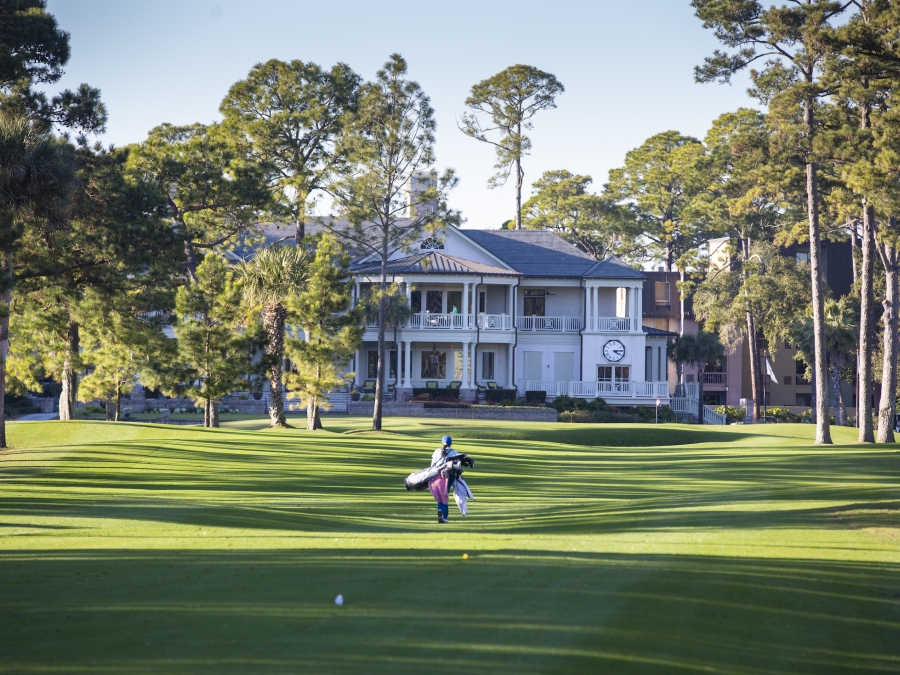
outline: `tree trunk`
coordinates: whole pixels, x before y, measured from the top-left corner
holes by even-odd
[[[210,400],[210,422],[209,426],[212,428],[219,428],[219,406],[218,401],[214,400]]]
[[[106,398],[105,401],[105,421],[116,421],[116,414],[115,403],[113,398]]]
[[[77,394],[78,377],[76,368],[79,358],[80,343],[79,324],[70,320],[67,329],[67,353],[62,372],[62,389],[59,404],[59,420],[75,420],[75,405]]]
[[[5,420],[6,367],[7,356],[9,349],[9,315],[13,277],[11,254],[5,254],[3,262],[2,280],[0,282],[2,289],[0,293],[0,448],[7,448]]]
[[[896,407],[897,368],[898,346],[898,250],[892,246],[883,242],[879,242],[878,249],[885,271],[885,298],[883,303],[884,311],[882,318],[884,327],[883,336],[883,364],[877,438],[880,443],[894,443],[894,420]],[[892,216],[890,225],[892,229],[896,226],[895,220]]]
[[[389,253],[387,232],[385,232],[382,242],[381,259],[381,269],[379,306],[378,339],[377,349],[378,353],[376,379],[376,388],[372,427],[376,431],[380,431],[382,427],[384,393],[385,367],[386,328],[385,323],[386,311],[387,266]],[[386,215],[390,212],[386,209]]]
[[[521,158],[517,157],[515,161],[516,167],[516,216],[515,220],[516,226],[516,230],[522,230],[521,218],[522,202],[521,196],[523,183],[524,173],[521,167]]]
[[[758,358],[759,348],[754,313],[750,310],[748,302],[748,309],[746,313],[748,344],[750,360],[751,389],[754,401],[752,420],[756,424],[759,420],[760,405],[762,398],[762,384]],[[748,237],[741,237],[741,244],[744,263],[746,264],[750,257],[750,241]],[[745,268],[743,273],[745,280],[747,275]]]
[[[297,219],[296,224],[296,230],[295,239],[297,248],[301,248],[300,247],[305,236],[305,222],[302,217]]]
[[[121,413],[121,388],[117,385],[115,397],[115,422],[121,421],[122,418]]]
[[[185,260],[185,266],[191,281],[196,282],[196,271],[198,264],[194,247],[192,242],[185,238],[183,241]]]
[[[857,419],[859,431],[858,441],[866,443],[874,443],[874,437],[872,415],[872,396],[874,367],[872,357],[872,353],[875,340],[874,295],[873,291],[875,242],[875,224],[874,207],[864,204],[863,209],[862,254],[860,273],[861,279],[860,332],[858,352],[858,372]]]
[[[313,431],[324,428],[322,427],[319,411],[318,398],[316,395],[308,399],[307,406],[307,431]]]
[[[814,340],[814,369],[816,373],[817,401],[816,444],[831,444],[828,410],[828,381],[825,333],[824,300],[824,281],[822,268],[819,217],[819,207],[816,163],[810,159],[806,165],[806,181],[809,233]],[[804,122],[807,128],[808,139],[811,143],[814,130],[814,121],[811,101],[805,101],[804,106]]]
[[[844,405],[841,387],[840,369],[837,364],[833,364],[832,369],[832,388],[833,392],[832,396],[834,401],[836,424],[839,426],[846,426],[847,419],[846,414],[846,409]]]
[[[757,423],[760,417],[759,413],[762,401],[762,385],[759,360],[759,349],[756,331],[754,314],[748,310],[746,317],[747,321],[748,345],[750,352],[750,365],[751,385],[754,401],[753,422]]]
[[[284,336],[286,316],[286,309],[280,304],[272,304],[263,308],[263,323],[267,338],[266,350],[271,360],[270,389],[270,402],[269,411],[271,427],[286,427],[282,381],[282,374],[284,354]]]
[[[211,399],[207,398],[204,401],[204,427],[207,428],[211,426]]]

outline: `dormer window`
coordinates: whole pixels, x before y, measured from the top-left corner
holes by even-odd
[[[444,248],[443,242],[442,242],[434,237],[427,237],[421,242],[420,246],[420,250],[426,251],[429,250],[443,250]]]

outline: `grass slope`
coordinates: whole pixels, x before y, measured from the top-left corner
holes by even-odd
[[[855,446],[851,429],[833,429],[838,446],[811,447],[811,426],[730,427],[541,425],[389,419],[390,432],[364,433],[369,420],[331,418],[328,432],[266,431],[259,420],[237,420],[222,430],[95,422],[9,424],[12,448],[0,457],[0,673],[88,672],[93,673],[473,673],[746,673],[900,672],[900,457],[895,446]],[[468,479],[478,501],[464,520],[451,504],[451,524],[439,527],[429,493],[406,493],[401,482],[406,473],[427,464],[437,439],[447,431],[478,460]],[[332,602],[339,592],[347,599],[342,608]]]

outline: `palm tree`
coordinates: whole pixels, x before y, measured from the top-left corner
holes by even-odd
[[[858,342],[859,332],[858,314],[849,304],[849,296],[838,301],[832,300],[827,301],[825,307],[825,340],[827,364],[832,387],[832,397],[835,410],[835,422],[842,426],[847,423],[846,412],[841,391],[841,373],[847,362],[848,357],[855,352]],[[792,327],[792,339],[808,364],[812,363],[813,344],[812,321],[811,316],[805,316]]]
[[[6,386],[6,359],[9,335],[9,309],[14,278],[14,249],[26,226],[32,224],[44,229],[59,227],[65,223],[75,177],[75,165],[70,146],[36,127],[33,121],[25,117],[0,114],[0,447],[6,447],[4,398]]]
[[[267,339],[266,348],[270,377],[270,402],[269,411],[272,427],[286,427],[282,381],[284,358],[284,341],[287,312],[286,301],[302,292],[308,280],[308,257],[304,250],[287,245],[282,245],[260,250],[251,261],[240,263],[240,276],[245,300],[251,307],[261,307],[262,320]]]
[[[848,304],[849,295],[838,301],[827,301],[825,308],[826,352],[831,374],[836,416],[836,423],[841,426],[845,426],[847,422],[846,412],[841,391],[842,371],[850,355],[855,353],[858,342],[859,330],[858,311],[854,312]]]
[[[725,357],[725,350],[716,334],[698,330],[698,334],[685,334],[675,339],[669,350],[669,359],[680,365],[691,365],[696,367],[698,371],[698,424],[703,424],[703,378],[707,365]]]

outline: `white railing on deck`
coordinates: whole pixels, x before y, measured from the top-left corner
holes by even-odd
[[[455,313],[446,314],[424,313],[418,313],[410,316],[407,322],[407,327],[415,329],[461,329],[465,327],[471,327],[471,316]]]
[[[523,331],[550,332],[577,332],[582,329],[583,324],[581,318],[571,317],[555,317],[527,316],[516,318],[516,329]]]
[[[507,314],[478,314],[478,327],[483,330],[512,330],[512,317]]]
[[[668,382],[634,382],[626,381],[620,382],[598,381],[559,381],[525,380],[519,382],[525,391],[546,391],[548,398],[563,395],[582,398],[610,397],[619,398],[624,397],[637,398],[668,399]]]
[[[630,332],[639,330],[638,322],[635,318],[629,317],[593,317],[591,320],[591,330],[601,332]]]

